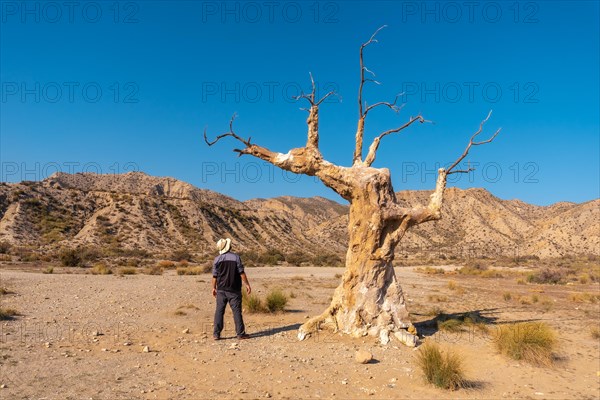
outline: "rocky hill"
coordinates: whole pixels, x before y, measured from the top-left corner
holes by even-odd
[[[284,253],[299,252],[312,255],[327,254],[343,255],[346,248],[347,206],[322,198],[303,198],[285,197],[251,200],[244,202],[170,178],[159,178],[137,172],[120,175],[72,174],[58,173],[40,182],[0,183],[0,241],[46,253],[64,247],[89,246],[105,248],[140,249],[153,253],[185,248],[200,254],[213,252],[213,244],[219,237],[230,236],[241,250],[261,252],[276,248]],[[463,190],[452,188],[447,190],[442,220],[417,227],[408,233],[398,253],[400,257],[416,255],[472,256],[483,255],[530,255],[550,257],[572,254],[600,254],[600,199],[582,204],[560,203],[546,207],[535,206],[516,200],[501,200],[482,189]],[[430,192],[422,191],[398,192],[398,198],[408,204],[426,204]]]

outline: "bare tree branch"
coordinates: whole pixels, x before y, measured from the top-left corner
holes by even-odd
[[[404,95],[404,93],[399,93],[395,98],[393,102],[392,103],[388,102],[379,102],[369,106],[365,108],[364,115],[366,116],[370,110],[380,106],[385,106],[389,108],[393,111],[397,113],[404,107],[404,104],[400,105],[402,106],[397,106],[396,104],[398,97]]]
[[[234,132],[233,128],[233,124],[237,114],[234,113],[230,121],[229,127],[229,131],[217,136],[213,141],[209,141],[207,136],[206,127],[204,133],[204,139],[208,146],[212,146],[220,140],[225,137],[232,137],[241,142],[248,148],[248,147],[252,146],[251,141],[250,143],[251,137],[245,139],[239,136]],[[241,155],[243,150],[238,149],[233,149]]]
[[[376,155],[381,139],[386,136],[390,134],[399,132],[413,124],[414,122],[418,121],[422,123],[430,121],[425,120],[420,114],[418,116],[410,118],[408,122],[401,126],[400,127],[388,130],[382,133],[374,139],[370,147],[366,158],[365,159],[364,164],[370,167],[375,160]]]
[[[477,137],[483,130],[484,125],[489,119],[491,117],[492,111],[490,110],[486,118],[480,123],[479,128],[471,137],[467,146],[462,154],[446,171],[447,174],[462,173],[468,173],[474,170],[474,169],[470,167],[466,169],[460,170],[453,170],[468,154],[472,146],[477,146],[489,143],[493,141],[500,132],[501,128],[498,129],[489,139],[482,141],[474,141]]]
[[[375,37],[379,31],[388,26],[384,25],[375,31],[368,41],[362,44],[359,51],[360,73],[360,81],[358,94],[359,116],[358,126],[357,128],[355,149],[353,157],[353,165],[359,164],[362,160],[362,154],[364,131],[364,124],[365,114],[363,111],[363,101],[362,97],[364,84],[369,81],[378,84],[380,83],[372,79],[365,79],[365,70],[375,76],[375,74],[364,66],[363,50],[372,43],[377,43]]]

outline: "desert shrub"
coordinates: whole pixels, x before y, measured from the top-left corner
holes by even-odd
[[[531,299],[527,296],[521,296],[518,301],[519,301],[520,304],[525,305],[530,305],[532,304]]]
[[[173,261],[178,262],[184,261],[189,262],[193,261],[193,257],[189,250],[185,249],[177,249],[170,254],[168,258]]]
[[[438,344],[432,343],[424,343],[417,352],[417,364],[419,368],[428,382],[440,388],[452,390],[455,390],[464,386],[466,381],[464,377],[463,366],[463,360],[458,354],[450,351],[442,352]]]
[[[452,290],[456,290],[458,287],[457,282],[453,280],[449,280],[447,284],[448,289]]]
[[[285,255],[276,249],[270,249],[265,252],[259,255],[258,259],[256,261],[260,264],[272,265],[276,265],[280,262],[285,261]]]
[[[597,303],[600,299],[600,294],[588,293],[571,293],[568,297],[570,301],[580,303],[586,302],[593,303]]]
[[[593,338],[597,340],[598,339],[600,339],[600,327],[596,326],[591,328],[590,333],[592,337]]]
[[[433,268],[428,266],[424,268],[417,268],[416,271],[419,272],[427,274],[444,274],[445,272],[443,268]]]
[[[119,269],[119,274],[122,275],[132,275],[137,274],[137,269],[132,267],[124,267]]]
[[[0,254],[7,254],[10,252],[11,248],[12,247],[10,243],[5,241],[1,241],[0,244]]]
[[[339,279],[343,276],[341,275],[343,274],[337,273],[334,275],[334,278]]]
[[[266,304],[268,311],[273,312],[284,311],[285,307],[288,302],[288,298],[282,291],[278,289],[274,289],[267,295],[266,300]]]
[[[512,294],[510,292],[507,292],[503,293],[503,299],[506,301],[510,301],[512,298]]]
[[[258,295],[254,294],[249,295],[243,290],[243,296],[242,301],[243,307],[247,312],[252,313],[258,313],[265,312],[266,309],[261,299]]]
[[[164,270],[160,266],[156,265],[153,265],[143,270],[143,273],[149,275],[162,275]]]
[[[162,268],[167,269],[174,269],[176,266],[174,262],[169,260],[161,260],[163,261],[159,261],[157,265]]]
[[[332,254],[319,254],[313,258],[312,263],[316,266],[323,266],[340,267],[344,266],[341,259],[338,255]]]
[[[83,266],[83,258],[82,258],[79,250],[75,249],[65,249],[60,253],[59,257],[62,265],[66,267],[74,267]]]
[[[566,275],[565,271],[559,269],[541,268],[541,269],[527,276],[527,281],[531,283],[548,284],[559,284],[565,282]]]
[[[299,251],[295,251],[293,252],[285,255],[285,261],[289,263],[290,264],[298,266],[302,265],[303,263],[307,263],[311,261],[311,257],[307,254]]]
[[[91,272],[92,274],[97,275],[105,275],[112,274],[112,269],[108,268],[106,264],[102,263],[97,263],[92,267]]]
[[[204,267],[178,267],[176,271],[178,275],[199,275],[203,274],[207,272]]]
[[[9,308],[0,308],[0,321],[3,320],[9,320],[13,319],[13,317],[18,315],[18,313],[16,310]]]
[[[590,276],[586,273],[585,273],[579,276],[579,282],[582,284],[587,284],[589,282],[590,278]]]
[[[48,267],[42,271],[44,275],[45,274],[53,274],[54,268],[52,267]]]
[[[546,323],[540,322],[524,322],[526,323],[508,324],[500,327],[494,338],[494,342],[496,347],[499,352],[513,359],[526,361],[536,365],[550,365],[553,360],[553,352],[556,347],[557,341],[555,332]]]

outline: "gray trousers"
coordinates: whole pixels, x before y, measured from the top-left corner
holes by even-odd
[[[229,303],[231,310],[232,310],[236,329],[236,334],[239,336],[245,334],[245,327],[242,315],[242,292],[231,292],[219,290],[218,289],[216,299],[216,308],[214,318],[214,328],[213,335],[220,336],[223,329],[223,319],[227,303]]]

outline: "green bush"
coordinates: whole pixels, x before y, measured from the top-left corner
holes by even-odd
[[[267,309],[271,312],[283,311],[288,302],[288,297],[279,289],[272,290],[267,296],[266,303]]]
[[[455,390],[464,386],[466,382],[463,370],[463,360],[458,354],[448,351],[443,353],[438,345],[434,343],[426,343],[420,347],[417,356],[417,364],[427,381],[436,386],[444,389]]]
[[[242,304],[243,302],[243,307],[247,312],[252,313],[259,313],[267,311],[260,297],[254,294],[249,295],[243,290],[243,297]]]

